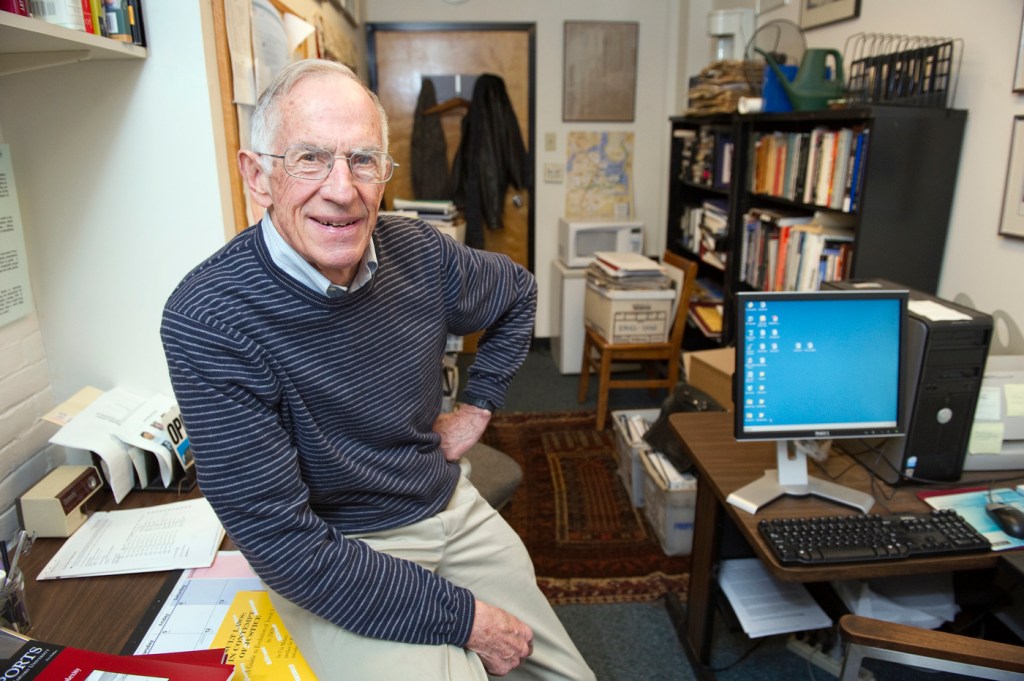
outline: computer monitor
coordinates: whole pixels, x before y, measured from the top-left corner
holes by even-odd
[[[782,495],[815,495],[868,511],[875,502],[870,495],[807,474],[806,452],[820,440],[861,437],[877,438],[902,435],[906,429],[901,378],[906,328],[907,291],[874,289],[801,292],[738,292],[736,299],[736,361],[734,378],[735,436],[738,440],[776,440],[778,469],[766,471],[765,476],[728,496],[728,502],[751,513]]]

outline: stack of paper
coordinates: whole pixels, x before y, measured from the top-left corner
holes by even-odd
[[[605,252],[600,251],[595,253],[595,258],[587,270],[588,282],[610,290],[671,289],[673,285],[671,278],[667,276],[662,266],[650,258],[634,253]]]
[[[745,633],[752,638],[777,634],[831,627],[832,621],[812,598],[804,585],[796,582],[779,582],[769,574],[758,558],[722,561],[718,578],[721,587],[728,599]]]
[[[145,508],[94,513],[62,546],[38,576],[38,580],[158,571],[210,566],[226,533],[205,497]]]

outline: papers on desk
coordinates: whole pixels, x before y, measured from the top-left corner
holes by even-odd
[[[51,443],[88,451],[99,457],[103,473],[118,503],[132,490],[137,481],[139,487],[146,487],[158,476],[164,488],[170,486],[176,474],[188,470],[193,464],[189,440],[182,423],[177,405],[172,398],[158,394],[146,397],[118,387],[105,392],[88,386],[47,415],[46,419],[63,427],[50,439]]]
[[[145,508],[94,513],[65,543],[38,575],[37,580],[148,572],[211,566],[225,533],[206,498],[200,498]]]
[[[736,614],[745,633],[751,638],[831,627],[832,621],[813,599],[803,584],[795,582],[779,582],[770,575],[758,558],[721,561],[718,578],[719,584]]]
[[[162,653],[203,648],[224,648],[226,661],[237,665],[245,678],[266,681],[315,681],[315,677],[271,604],[268,593],[243,556],[238,551],[220,551],[210,568],[185,570],[136,650],[137,655]]]

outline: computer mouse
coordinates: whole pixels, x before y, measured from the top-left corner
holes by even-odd
[[[1010,505],[992,502],[986,505],[986,511],[1000,529],[1009,536],[1020,539],[1024,539],[1024,512],[1015,507]]]

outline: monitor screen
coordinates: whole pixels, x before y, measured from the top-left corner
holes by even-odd
[[[737,331],[735,381],[735,433],[738,440],[810,439],[901,435],[905,430],[901,392],[902,355],[908,293],[904,290],[826,290],[810,292],[741,292],[737,294]]]

